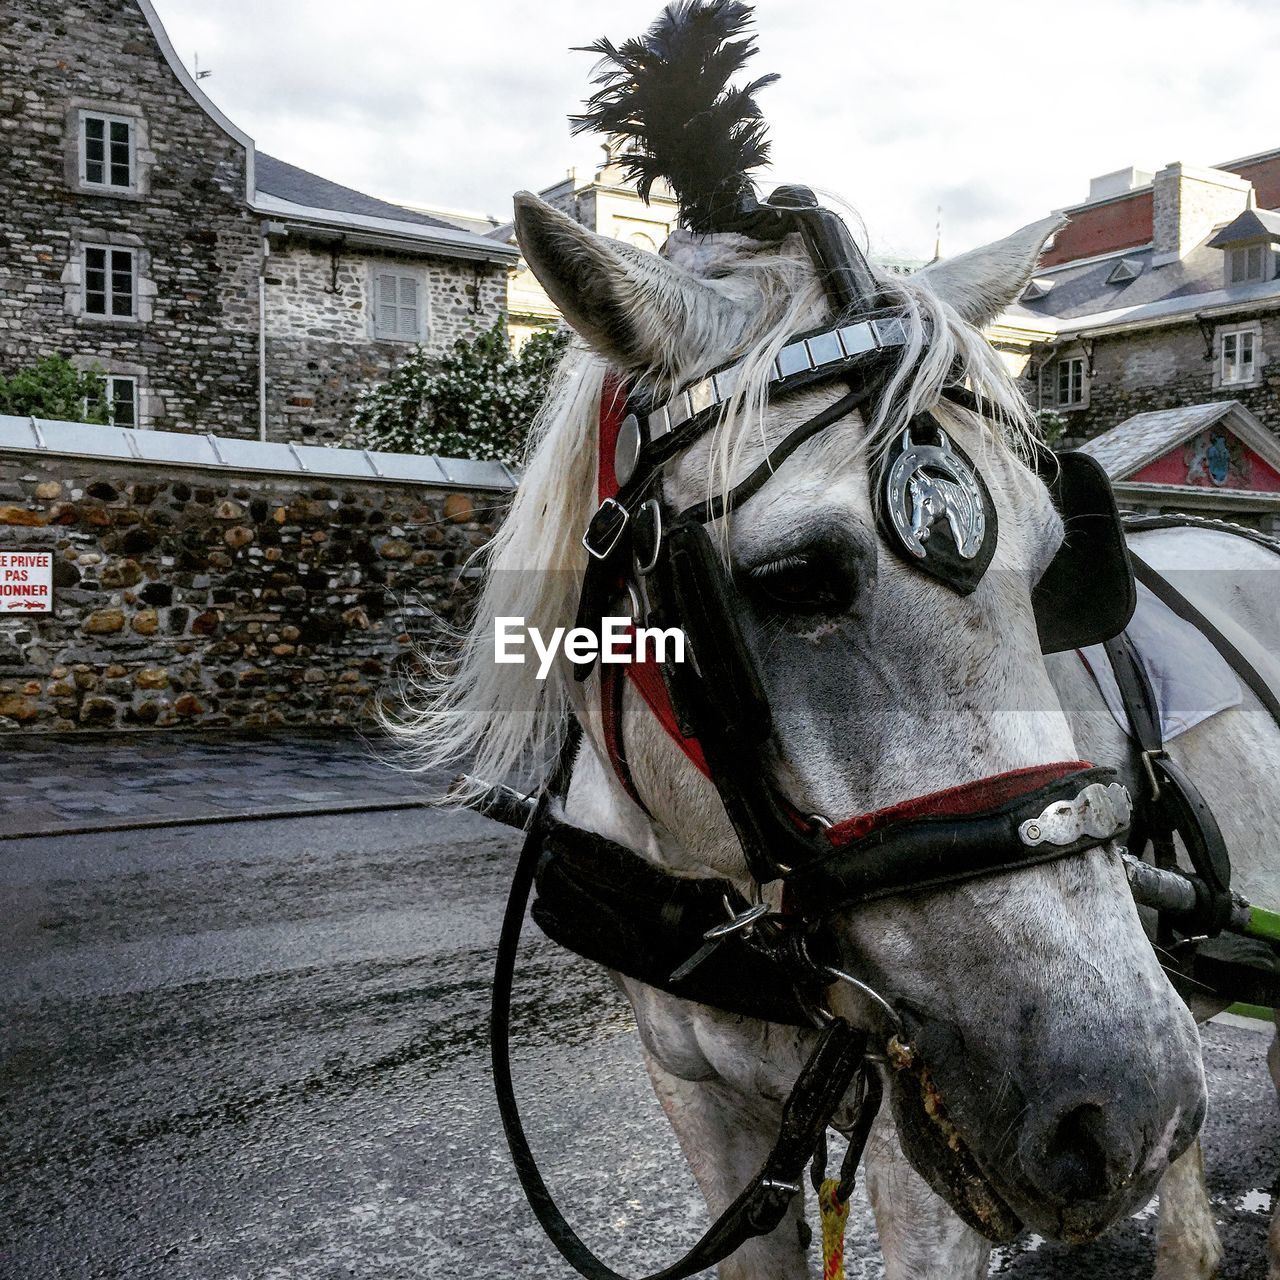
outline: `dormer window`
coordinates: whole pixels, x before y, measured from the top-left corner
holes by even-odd
[[[1270,275],[1271,250],[1265,242],[1232,247],[1227,250],[1227,284],[1238,284],[1266,280]]]
[[[1141,259],[1133,258],[1122,258],[1113,266],[1106,279],[1107,284],[1122,284],[1131,282],[1142,274],[1144,264]]]
[[[1280,243],[1280,213],[1250,207],[1243,212],[1208,241],[1208,247],[1222,249],[1224,257],[1224,282],[1227,288],[1252,283],[1270,281],[1276,277],[1276,248]]]
[[[1041,277],[1032,279],[1025,288],[1021,297],[1022,301],[1034,301],[1046,297],[1053,289],[1055,281],[1048,278]]]

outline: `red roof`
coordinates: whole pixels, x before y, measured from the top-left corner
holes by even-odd
[[[1066,210],[1071,223],[1056,235],[1053,246],[1042,256],[1041,265],[1047,267],[1148,244],[1152,238],[1152,190],[1148,187],[1119,197]],[[1250,181],[1255,189],[1258,207],[1265,209],[1280,209],[1280,150],[1253,158],[1218,166]]]

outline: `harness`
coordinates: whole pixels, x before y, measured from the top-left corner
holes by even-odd
[[[623,787],[642,806],[622,736],[622,694],[628,680],[684,755],[713,783],[741,846],[753,886],[749,896],[726,880],[676,876],[622,845],[567,823],[560,803],[572,757],[562,757],[557,780],[535,803],[497,787],[480,807],[528,831],[505,917],[495,976],[492,1041],[500,1110],[521,1182],[542,1226],[571,1265],[595,1280],[618,1278],[578,1239],[549,1196],[522,1129],[506,1050],[511,984],[524,909],[534,890],[533,918],[553,942],[670,994],[737,1014],[821,1030],[787,1103],[777,1143],[756,1178],[686,1257],[658,1277],[678,1280],[710,1265],[781,1222],[837,1108],[856,1084],[857,1107],[840,1187],[845,1199],[880,1096],[879,1063],[920,1075],[902,1010],[843,967],[828,922],[836,912],[889,895],[914,893],[1075,856],[1123,837],[1130,821],[1131,801],[1115,770],[1072,759],[1017,769],[839,820],[806,813],[769,783],[773,717],[758,668],[737,622],[741,604],[707,528],[749,499],[804,442],[883,394],[889,364],[906,341],[904,317],[882,307],[867,311],[857,272],[830,265],[862,261],[842,222],[796,188],[760,208],[797,211],[819,265],[835,319],[825,328],[796,336],[780,350],[768,381],[769,400],[829,384],[846,390],[790,433],[727,495],[677,511],[663,493],[664,466],[716,425],[743,369],[728,364],[659,403],[618,376],[607,380],[600,406],[598,507],[582,539],[589,556],[577,625],[597,628],[622,600],[635,624],[682,631],[688,659],[599,664],[606,753]],[[995,507],[980,472],[931,411],[914,417],[872,476],[881,539],[907,563],[962,595],[975,590],[993,557],[999,532]],[[1113,497],[1102,469],[1087,456],[1067,454],[1051,476],[1074,536],[1064,542],[1032,601],[1045,647],[1066,648],[1098,642],[1122,630],[1134,607],[1134,588]],[[825,992],[835,982],[850,984],[877,1010],[873,1036],[827,1010]],[[962,1214],[991,1238],[1008,1239],[1022,1224],[992,1192]],[[984,1186],[967,1152],[956,1142],[944,1144],[956,1184]],[[760,889],[782,884],[782,910],[769,909]],[[972,397],[956,385],[947,397],[973,408]],[[947,1124],[941,1105],[929,1113],[937,1124]]]

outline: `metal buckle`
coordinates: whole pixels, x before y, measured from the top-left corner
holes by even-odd
[[[651,538],[651,545],[645,548],[649,553],[643,561],[637,553],[635,568],[638,575],[647,576],[657,564],[661,550],[663,531],[662,527],[661,508],[657,500],[651,498],[643,503],[636,516],[636,527],[633,533],[633,545],[638,551],[646,536]],[[651,526],[645,521],[646,516],[651,522]]]
[[[731,917],[727,922],[714,926],[706,931],[703,936],[706,941],[719,940],[738,932],[749,932],[758,921],[770,913],[771,909],[767,903],[760,903],[750,906],[740,913],[734,914],[726,897],[725,906]]]
[[[630,512],[613,498],[607,498],[599,506],[582,537],[582,545],[594,559],[602,561],[607,559],[617,545],[630,519]]]
[[[1154,760],[1168,758],[1166,749],[1161,748],[1153,751],[1142,751],[1141,756],[1141,762],[1151,787],[1153,801],[1159,801],[1161,797],[1161,789],[1153,763]]]

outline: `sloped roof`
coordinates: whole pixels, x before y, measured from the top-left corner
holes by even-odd
[[[324,178],[259,151],[255,173],[257,190],[301,206],[419,224],[436,228],[465,229],[439,218],[376,198]]]
[[[1244,408],[1236,401],[1224,401],[1142,413],[1132,417],[1082,445],[1081,451],[1090,454],[1102,465],[1113,481],[1131,475],[1198,432],[1214,424],[1235,410]]]
[[[259,152],[252,206],[272,219],[272,229],[306,236],[338,237],[352,246],[486,261],[511,266],[519,256],[516,248],[422,211],[386,202]]]
[[[1208,247],[1217,248],[1243,241],[1267,238],[1280,238],[1280,213],[1267,210],[1246,209],[1212,238],[1208,243]]]

